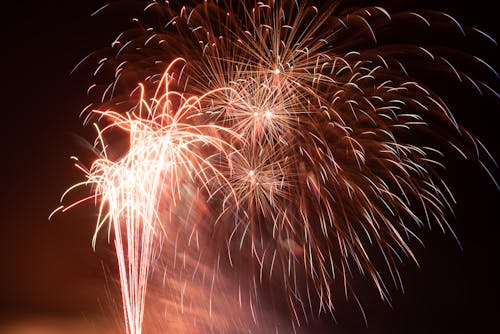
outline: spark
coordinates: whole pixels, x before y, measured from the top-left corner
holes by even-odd
[[[175,268],[182,257],[182,277],[165,268],[171,288],[180,293],[181,301],[169,296],[168,305],[180,303],[181,314],[187,317],[187,300],[191,300],[193,322],[207,322],[215,316],[215,305],[226,298],[242,309],[245,303],[254,323],[259,324],[261,297],[266,286],[280,286],[295,328],[324,313],[333,313],[336,293],[334,282],[342,282],[345,296],[361,304],[350,282],[355,274],[369,278],[382,300],[390,302],[390,287],[403,288],[398,266],[406,259],[418,263],[412,247],[421,227],[434,226],[455,235],[447,220],[455,201],[445,180],[445,155],[450,149],[478,162],[496,182],[482,158],[496,164],[483,145],[457,121],[444,100],[407,68],[417,61],[449,74],[450,79],[496,95],[489,85],[462,72],[439,48],[404,45],[399,41],[381,46],[378,34],[392,27],[394,21],[415,22],[422,29],[445,27],[464,36],[469,29],[447,14],[424,12],[391,13],[380,7],[340,8],[340,1],[316,7],[309,1],[261,1],[253,3],[208,0],[193,6],[177,6],[166,3],[151,3],[146,9],[163,23],[123,33],[113,42],[112,56],[99,59],[95,76],[105,65],[116,66],[115,76],[104,87],[100,104],[121,109],[94,110],[93,115],[110,122],[97,136],[102,155],[88,171],[86,184],[94,185],[94,199],[100,199],[98,230],[109,221],[114,231],[128,334],[141,334],[147,285],[153,256],[162,240],[164,261]],[[129,135],[130,148],[119,160],[109,159],[105,137],[118,128]],[[129,84],[124,78],[142,74],[146,82],[139,87],[139,104],[132,104]],[[469,60],[497,75],[493,68],[475,56]],[[198,293],[207,299],[208,317],[202,306],[195,301]],[[227,289],[227,277],[234,278],[234,292],[213,289]],[[219,269],[225,265],[232,271],[244,274],[234,277]],[[185,58],[185,66],[173,73],[179,57]],[[208,297],[197,290],[210,282]],[[156,93],[149,99],[145,87],[156,87]],[[183,227],[173,228],[172,217],[180,220]],[[221,330],[232,334],[236,329],[230,326]],[[202,269],[203,279],[194,279]],[[171,64],[161,77],[165,64]],[[248,328],[251,322],[242,315]]]
[[[209,192],[208,183],[211,178],[224,178],[201,152],[213,150],[227,152],[232,146],[215,135],[221,132],[239,137],[234,133],[215,125],[195,124],[194,118],[199,114],[199,103],[213,92],[208,92],[205,96],[185,98],[182,94],[169,90],[174,65],[184,60],[176,58],[168,67],[160,82],[154,96],[147,98],[147,92],[140,85],[140,98],[135,111],[124,115],[110,110],[94,110],[93,113],[107,120],[110,124],[99,130],[97,142],[102,147],[101,158],[97,159],[86,173],[87,180],[80,185],[91,185],[95,193],[90,197],[100,201],[96,234],[108,221],[114,232],[116,254],[118,262],[127,334],[141,334],[147,287],[155,248],[159,247],[161,236],[166,234],[165,223],[159,210],[169,212],[174,210],[179,200],[183,183],[197,181]],[[129,148],[125,155],[116,160],[110,159],[106,139],[107,134],[118,129],[129,135]],[[66,210],[82,202],[79,201],[62,209]],[[173,105],[177,100],[178,106]]]

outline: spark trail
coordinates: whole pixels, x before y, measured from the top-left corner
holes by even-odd
[[[166,305],[181,303],[180,317],[190,318],[200,329],[210,321],[223,322],[223,316],[212,318],[212,307],[222,299],[252,314],[251,321],[241,314],[243,325],[249,328],[261,320],[257,310],[268,290],[286,300],[294,330],[325,313],[333,313],[335,297],[343,294],[361,304],[350,282],[357,274],[369,278],[378,291],[382,300],[390,302],[390,286],[402,288],[398,265],[406,259],[418,262],[411,248],[421,227],[438,226],[443,232],[454,233],[447,220],[455,201],[444,176],[446,157],[451,151],[476,161],[489,174],[496,185],[495,162],[483,144],[457,121],[442,97],[422,81],[417,72],[423,67],[482,93],[498,97],[491,83],[498,84],[498,76],[493,68],[480,59],[438,45],[414,45],[390,34],[396,29],[428,34],[444,29],[490,42],[494,39],[479,30],[465,27],[445,13],[429,11],[391,13],[382,7],[352,8],[337,0],[327,4],[311,1],[207,1],[197,2],[173,1],[146,5],[143,21],[137,19],[138,27],[120,34],[108,49],[89,57],[99,59],[92,88],[100,98],[100,111],[89,112],[87,120],[97,116],[110,122],[99,134],[103,157],[91,165],[86,183],[96,187],[93,197],[100,200],[99,228],[109,221],[113,227],[121,280],[125,316],[130,334],[141,333],[147,284],[155,248],[165,264],[164,272],[171,290],[180,290],[181,301],[168,294]],[[107,158],[106,134],[117,128],[131,135],[128,153],[114,162]],[[186,65],[178,69],[175,90],[169,91],[172,67],[182,56]],[[194,302],[203,287],[209,289],[208,302],[209,316],[201,314],[206,304]],[[176,277],[172,269],[181,253],[184,258],[183,275]],[[473,64],[482,79],[475,79],[459,65],[463,63]],[[215,332],[236,333],[236,324],[210,327]],[[130,79],[140,76],[139,104],[130,101],[137,92]],[[195,234],[197,242],[195,248],[178,244],[179,239],[190,245]],[[111,69],[115,73],[111,79],[98,75]],[[178,221],[172,242],[172,216]],[[188,208],[179,204],[186,201],[200,203]],[[157,88],[153,97],[146,98],[147,89]],[[184,308],[184,300],[191,300],[192,309]],[[339,294],[335,288],[340,281],[343,286]],[[199,279],[199,268],[207,268]]]
[[[228,152],[232,148],[229,144],[214,135],[220,132],[238,137],[234,132],[215,125],[196,124],[195,118],[200,115],[199,102],[214,92],[208,92],[205,96],[185,98],[181,93],[170,91],[169,86],[173,78],[172,67],[184,60],[175,59],[169,66],[158,84],[158,88],[153,96],[149,96],[141,84],[139,93],[140,97],[135,110],[122,114],[109,110],[92,112],[110,124],[98,130],[98,143],[101,147],[101,158],[96,160],[87,172],[87,180],[76,186],[87,185],[93,186],[94,193],[89,199],[94,199],[100,203],[99,215],[96,234],[108,221],[113,229],[117,256],[127,332],[133,334],[141,334],[148,281],[154,254],[158,249],[161,237],[167,237],[165,228],[169,222],[159,220],[161,215],[165,219],[164,213],[174,211],[184,183],[195,182],[201,187],[207,186],[211,178],[223,178],[203,152],[217,151]],[[108,159],[108,145],[105,139],[109,133],[116,130],[129,134],[129,148],[125,155],[116,160]]]

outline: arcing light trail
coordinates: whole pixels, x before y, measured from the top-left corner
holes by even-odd
[[[172,66],[183,60],[176,59],[171,64],[158,84],[158,88],[153,97],[147,99],[142,85],[136,110],[124,115],[108,110],[104,111],[94,110],[93,112],[110,124],[99,130],[98,140],[102,148],[102,158],[95,160],[87,174],[87,180],[80,185],[91,185],[95,191],[93,197],[100,202],[98,230],[107,222],[111,224],[115,237],[115,248],[118,261],[126,325],[128,333],[141,334],[148,278],[155,248],[159,246],[159,240],[165,232],[164,228],[168,222],[161,221],[160,210],[174,210],[177,201],[183,200],[180,196],[183,183],[194,182],[208,188],[211,177],[224,179],[205,154],[211,150],[226,152],[231,148],[230,144],[214,136],[220,131],[238,138],[239,136],[227,129],[214,125],[195,125],[197,121],[192,119],[200,115],[199,104],[206,96],[185,98],[181,93],[169,91],[169,82],[174,79],[170,76]],[[129,135],[129,148],[127,153],[116,161],[108,160],[106,135],[117,127]]]
[[[421,30],[443,27],[488,40],[493,39],[479,30],[463,27],[449,15],[428,11],[391,14],[381,7],[341,8],[341,2],[316,7],[312,1],[279,1],[261,2],[204,1],[192,7],[176,1],[164,4],[154,2],[144,8],[160,25],[141,23],[140,28],[123,33],[112,43],[111,55],[100,59],[96,75],[106,66],[116,71],[109,83],[91,86],[101,90],[102,108],[92,113],[107,124],[97,136],[103,157],[93,163],[83,184],[92,184],[100,209],[98,229],[109,221],[113,229],[121,283],[124,310],[128,334],[141,334],[146,302],[146,293],[153,263],[165,263],[163,282],[169,292],[158,298],[175,310],[164,317],[184,320],[184,328],[162,326],[190,333],[205,327],[216,333],[237,333],[252,328],[257,332],[279,330],[262,322],[264,311],[258,312],[268,288],[286,301],[294,330],[324,313],[333,313],[337,293],[333,283],[342,281],[344,293],[360,304],[350,281],[356,272],[371,279],[384,301],[390,301],[387,278],[397,287],[403,286],[397,266],[407,258],[417,261],[411,248],[418,227],[437,225],[443,231],[453,232],[446,219],[453,210],[454,198],[442,176],[446,151],[454,150],[464,157],[476,160],[496,180],[481,157],[491,158],[484,145],[458,123],[441,97],[411,74],[415,63],[434,68],[484,94],[498,95],[487,82],[472,78],[448,59],[471,58],[484,76],[499,79],[494,69],[478,58],[450,54],[450,49],[409,45],[400,41],[380,46],[378,36],[392,30],[396,22]],[[106,142],[107,135],[118,128],[129,135],[129,151],[116,161],[106,157],[113,144]],[[229,305],[245,310],[234,323],[215,311]],[[138,91],[127,81],[138,74],[144,79]],[[172,269],[183,263],[178,276]],[[138,104],[130,101],[139,93]],[[186,64],[179,68],[180,56]],[[199,291],[209,289],[208,296]]]

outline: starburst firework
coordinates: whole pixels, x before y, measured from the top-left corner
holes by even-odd
[[[474,79],[454,64],[471,60],[482,74],[496,83],[497,73],[482,60],[435,46],[416,46],[397,41],[389,43],[393,29],[410,25],[423,30],[444,26],[458,33],[491,40],[484,32],[461,26],[452,16],[433,11],[390,13],[381,7],[345,8],[340,1],[322,6],[311,1],[281,1],[257,2],[205,1],[188,5],[181,2],[151,3],[144,8],[149,15],[134,29],[121,34],[112,44],[110,57],[101,58],[96,73],[112,69],[115,75],[108,83],[91,86],[100,91],[102,112],[93,112],[112,121],[101,133],[118,127],[130,134],[130,150],[117,161],[99,158],[88,172],[88,183],[96,183],[95,197],[101,197],[101,224],[108,218],[113,227],[122,283],[125,313],[130,333],[140,333],[149,267],[157,234],[163,235],[161,256],[170,268],[181,253],[192,261],[177,278],[169,268],[170,288],[194,300],[198,289],[188,292],[183,284],[191,272],[191,284],[204,287],[207,271],[212,278],[210,289],[226,286],[227,278],[220,267],[243,274],[229,276],[235,281],[237,305],[247,304],[257,324],[260,316],[254,311],[261,302],[257,291],[280,285],[296,325],[323,312],[333,312],[336,280],[344,284],[344,293],[358,300],[349,280],[357,272],[370,278],[384,300],[389,300],[388,276],[397,288],[402,284],[397,265],[406,258],[416,259],[411,248],[412,239],[419,240],[416,233],[420,227],[434,225],[453,233],[446,219],[455,201],[443,177],[444,155],[451,149],[465,157],[475,159],[489,173],[483,157],[495,164],[484,145],[457,122],[443,99],[414,74],[415,68],[429,67],[487,94],[497,94],[486,81]],[[187,62],[177,73],[176,91],[168,91],[169,75],[160,78],[165,66],[180,56]],[[193,206],[181,208],[177,203],[181,200],[197,202],[196,208],[206,213],[200,222],[193,222]],[[138,75],[144,83],[139,91],[130,88],[130,78]],[[160,87],[148,103],[144,96],[144,87]],[[173,213],[182,228],[174,228],[175,243],[169,225]],[[201,322],[207,319],[191,307],[191,316]],[[203,279],[195,279],[199,266],[213,269],[204,271]],[[140,104],[134,105],[129,96],[140,94]],[[196,235],[196,247],[180,246],[179,239],[190,245]],[[235,332],[234,327],[229,326],[212,330]],[[207,302],[211,306],[215,297],[210,292]],[[181,307],[184,318],[190,313]]]

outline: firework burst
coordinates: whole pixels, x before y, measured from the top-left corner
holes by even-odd
[[[224,178],[210,162],[210,152],[231,152],[231,145],[216,136],[217,132],[226,132],[238,137],[235,133],[215,125],[198,124],[196,117],[200,115],[199,104],[210,92],[206,96],[185,98],[181,93],[168,90],[173,78],[172,67],[183,60],[176,59],[169,66],[160,81],[155,94],[150,97],[141,85],[139,92],[140,96],[136,108],[124,115],[110,110],[92,112],[110,124],[98,130],[96,146],[101,146],[101,158],[97,159],[88,170],[80,166],[87,176],[87,180],[75,186],[88,185],[93,186],[94,194],[87,199],[95,199],[100,205],[96,234],[107,221],[111,225],[115,238],[115,247],[118,261],[127,333],[141,334],[147,285],[154,254],[159,248],[161,236],[168,237],[169,216],[174,212],[185,184],[193,182],[210,193],[209,184],[212,178]],[[115,161],[108,158],[108,145],[105,139],[109,133],[117,129],[129,135],[129,147],[127,153]],[[66,211],[78,202],[65,208]]]
[[[162,4],[153,2],[145,7],[146,17],[137,28],[120,34],[107,52],[112,55],[101,58],[95,74],[112,70],[113,78],[106,82],[106,75],[92,87],[101,95],[100,109],[91,113],[111,122],[100,132],[103,158],[96,161],[88,172],[88,183],[95,184],[95,198],[101,198],[99,227],[108,220],[113,227],[122,283],[125,313],[130,333],[140,333],[144,308],[147,279],[157,233],[170,240],[168,226],[174,211],[185,226],[194,209],[178,209],[178,201],[205,201],[203,223],[193,224],[187,237],[165,242],[161,254],[169,264],[178,256],[179,239],[191,243],[192,235],[202,235],[211,252],[200,253],[200,246],[181,252],[193,260],[183,277],[170,273],[171,285],[185,292],[186,275],[193,270],[191,283],[200,287],[204,281],[194,279],[198,266],[217,266],[211,273],[214,282],[224,262],[229,270],[244,273],[235,277],[240,308],[244,299],[258,324],[254,311],[260,302],[258,290],[281,285],[296,325],[334,309],[334,282],[343,282],[343,294],[358,299],[349,281],[358,273],[371,279],[383,300],[390,301],[387,277],[397,288],[402,285],[397,265],[407,258],[417,261],[411,248],[412,240],[419,241],[416,230],[426,225],[453,233],[446,218],[453,211],[454,199],[443,177],[445,154],[452,149],[464,157],[474,159],[490,174],[483,158],[495,165],[485,146],[457,122],[443,99],[413,73],[424,66],[474,88],[481,93],[499,96],[487,82],[472,78],[455,64],[465,60],[496,83],[497,73],[480,58],[452,52],[445,47],[408,45],[390,36],[394,28],[411,26],[429,32],[446,27],[460,34],[491,40],[484,32],[462,26],[448,14],[428,11],[391,13],[380,7],[346,8],[339,0],[325,6],[310,1],[283,1],[256,2],[206,1],[189,5],[178,1]],[[107,159],[103,136],[116,127],[130,134],[130,149],[118,162]],[[170,69],[162,78],[163,68],[181,56],[187,63],[177,71],[176,91],[169,91]],[[144,84],[131,92],[130,79],[139,75]],[[152,99],[145,98],[146,87],[159,87]],[[201,322],[209,320],[197,311],[191,315]],[[137,106],[130,101],[133,94],[140,96]],[[209,303],[217,298],[210,292]],[[181,191],[186,184],[191,191]]]

